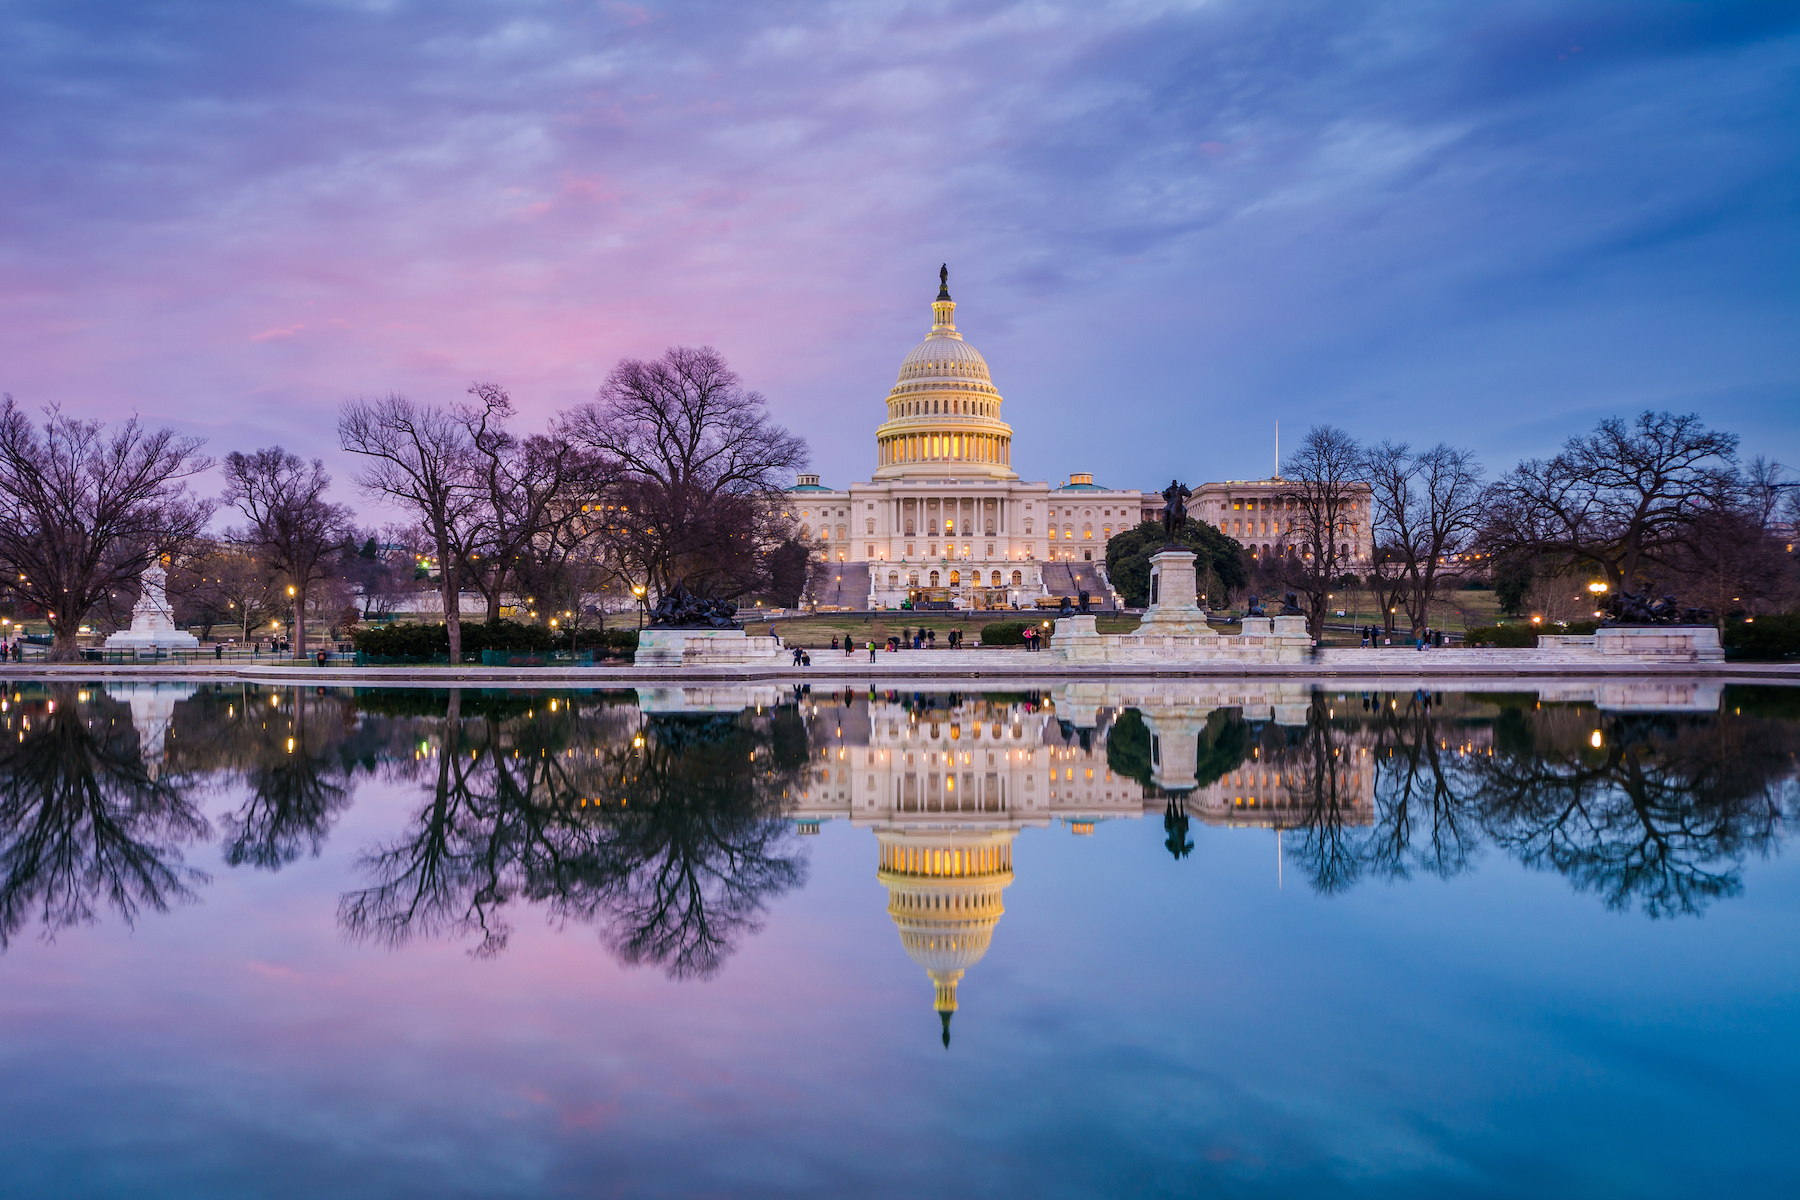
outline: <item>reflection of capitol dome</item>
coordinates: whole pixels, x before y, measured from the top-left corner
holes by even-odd
[[[905,355],[896,381],[887,398],[887,419],[877,431],[879,465],[876,480],[913,476],[1018,479],[1010,464],[1012,428],[1000,419],[1002,397],[993,384],[985,358],[955,329],[955,304],[947,291],[947,278],[933,304],[933,324],[929,336]]]
[[[888,913],[900,931],[903,948],[928,974],[935,984],[935,1007],[941,1017],[945,1047],[949,1045],[949,1021],[957,1006],[957,987],[965,969],[982,959],[989,946],[994,928],[1003,912],[1002,891],[1012,882],[1011,843],[1015,831],[1009,828],[989,831],[881,831],[879,880],[889,891]]]

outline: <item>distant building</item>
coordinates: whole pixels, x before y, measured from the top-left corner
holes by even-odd
[[[1187,507],[1189,518],[1206,523],[1240,542],[1250,553],[1259,559],[1282,555],[1309,555],[1312,549],[1299,525],[1300,517],[1290,496],[1294,485],[1278,476],[1263,479],[1204,483],[1189,499]],[[1352,484],[1352,497],[1336,535],[1339,557],[1355,572],[1366,570],[1372,558],[1371,492],[1366,484]]]

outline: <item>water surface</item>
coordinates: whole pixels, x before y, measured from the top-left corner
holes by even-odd
[[[1800,879],[1792,861],[1800,695],[1691,683],[1521,692],[1359,693],[1284,683],[1133,682],[1014,693],[662,689],[620,693],[6,685],[0,746],[0,1196],[1792,1195],[1798,1192]]]

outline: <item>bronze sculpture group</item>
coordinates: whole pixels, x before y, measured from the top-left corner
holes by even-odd
[[[648,614],[649,628],[735,629],[739,627],[735,619],[738,607],[730,602],[696,595],[678,583],[675,588],[661,598]]]

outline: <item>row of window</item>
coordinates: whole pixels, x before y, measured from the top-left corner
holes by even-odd
[[[939,570],[931,570],[925,576],[924,586],[936,588],[944,585]],[[988,586],[997,587],[1004,586],[1002,571],[995,569],[989,575]],[[953,569],[948,572],[948,586],[960,586],[963,581],[961,570]],[[921,586],[921,573],[915,570],[908,573],[907,586],[916,588]],[[1013,570],[1009,579],[1012,587],[1022,587],[1024,582],[1022,571]],[[891,571],[888,575],[888,588],[899,589],[901,576],[899,572]],[[978,586],[982,585],[981,571],[972,571],[970,577],[970,584]]]
[[[985,402],[960,400],[942,401],[933,400],[900,402],[895,405],[895,417],[931,415],[966,415],[988,417],[997,417],[998,403],[991,404]]]

